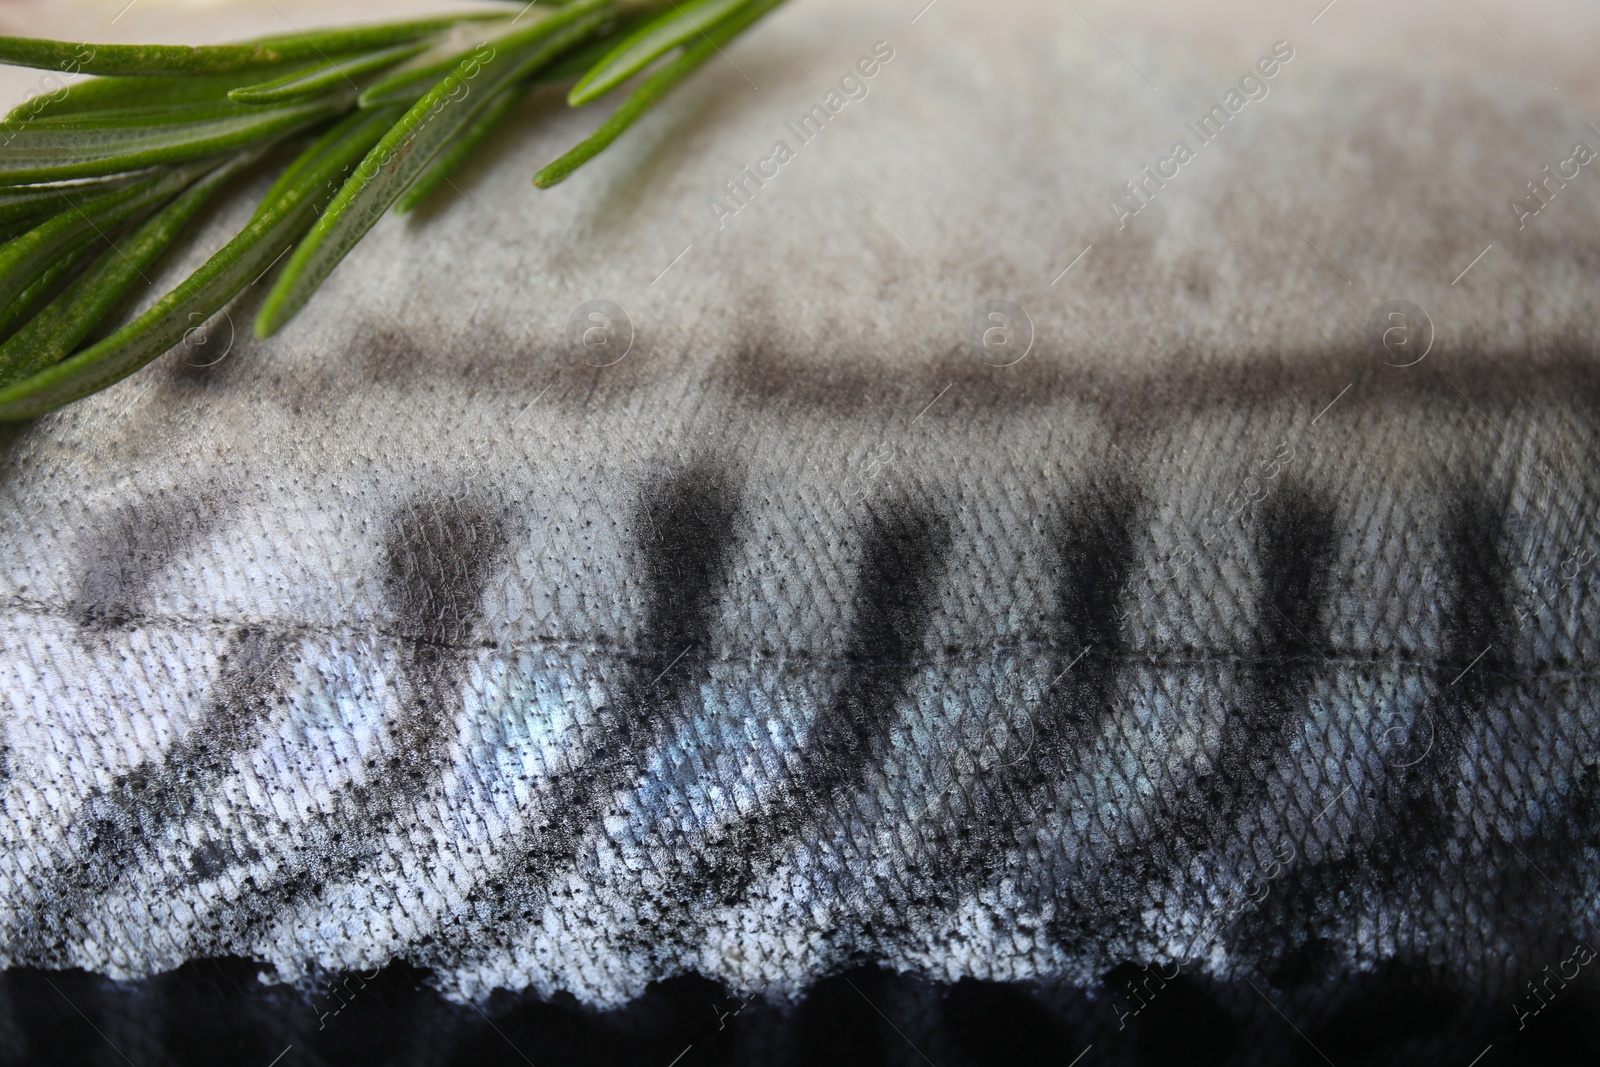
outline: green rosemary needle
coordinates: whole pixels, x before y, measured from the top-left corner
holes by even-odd
[[[223,185],[258,154],[253,152],[234,157],[194,184],[125,239],[100,254],[96,262],[0,347],[0,380],[21,380],[61,361],[113,310],[119,301],[145,276],[144,272],[171,243],[195,214]]]
[[[366,157],[292,256],[255,320],[257,336],[268,337],[292,317],[338,264],[457,133],[463,132],[498,90],[543,66],[587,37],[609,17],[610,0],[573,0],[546,17],[475,49],[404,115]]]
[[[183,167],[157,172],[130,186],[68,203],[67,209],[23,235],[0,247],[0,306],[7,303],[35,280],[62,252],[80,238],[107,230],[149,210],[181,190],[209,167],[191,162]]]
[[[303,70],[293,72],[262,83],[235,88],[229,91],[228,99],[236,103],[255,105],[280,104],[318,96],[347,84],[354,86],[353,79],[374,71],[384,70],[427,49],[430,41],[408,43],[344,59],[330,59]]]
[[[598,98],[637,73],[668,51],[701,33],[710,30],[720,20],[739,8],[743,0],[692,0],[683,4],[677,4],[628,36],[606,55],[573,87],[568,96],[569,105],[578,106]]]
[[[459,22],[499,16],[477,15],[401,22],[382,25],[297,33],[230,45],[206,46],[128,45],[98,45],[0,36],[0,64],[110,76],[221,74],[300,59],[322,59],[326,56],[385,47],[450,28]]]
[[[119,381],[176,345],[187,332],[223,308],[297,240],[316,213],[332,194],[327,191],[346,175],[395,118],[393,112],[366,112],[307,150],[317,155],[314,163],[246,226],[244,230],[193,274],[130,323],[99,342],[42,371],[0,389],[0,420],[26,418],[45,413]]]

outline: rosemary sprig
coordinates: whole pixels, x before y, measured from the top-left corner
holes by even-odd
[[[440,185],[507,119],[512,115],[532,89],[529,84],[512,84],[503,88],[462,131],[451,145],[432,160],[425,171],[395,200],[394,209],[398,214],[406,214],[422,203]]]
[[[649,77],[611,117],[591,136],[559,159],[543,168],[533,179],[538,188],[548,188],[562,181],[612,143],[647,110],[733,38],[785,0],[748,0],[744,5],[709,30],[699,34],[700,39],[684,47],[678,56]]]
[[[541,84],[574,82],[567,103],[582,107],[642,74],[638,87],[593,135],[538,173],[535,185],[552,186],[604,149],[666,93],[782,0],[547,0],[514,13],[405,21],[204,47],[105,45],[0,37],[0,62],[95,76],[15,108],[0,124],[0,421],[34,417],[104,388],[150,362],[284,261],[255,321],[258,335],[266,337],[285,324],[386,211],[409,212],[438,188]],[[244,228],[200,268],[159,299],[138,301],[161,257],[179,241],[202,206],[299,143]],[[126,322],[125,307],[145,302],[149,307]]]
[[[592,34],[608,18],[612,0],[574,0],[545,17],[476,49],[409,110],[368,154],[302,243],[296,249],[256,318],[256,333],[264,338],[277,331],[303,304],[346,255],[455,135],[465,130],[487,101],[505,86],[542,67]]]
[[[238,44],[200,47],[152,45],[94,45],[26,38],[0,37],[0,64],[108,76],[224,74],[300,59],[307,60],[383,48],[445,30],[461,22],[496,16],[472,15],[294,34]]]
[[[393,111],[358,112],[306,150],[314,159],[237,236],[193,274],[137,318],[108,337],[43,370],[0,389],[0,420],[14,420],[43,414],[121,380],[176,345],[189,330],[218,311],[263,272],[304,233],[314,215],[332,195],[328,190],[347,174],[395,118]]]
[[[0,305],[0,335],[7,335],[41,308],[61,281],[90,257],[94,250],[92,243],[96,238],[92,233],[79,238],[52,262],[7,305]]]
[[[240,155],[218,167],[137,228],[128,238],[104,252],[46,308],[0,346],[0,380],[23,379],[60,362],[115,308],[200,208],[241,168],[253,160],[254,153]]]
[[[69,203],[69,208],[0,248],[0,305],[6,304],[29,285],[70,246],[93,233],[100,234],[150,210],[180,191],[208,168],[192,163],[159,171],[129,186]]]
[[[131,113],[101,112],[94,121],[56,122],[44,120],[22,124],[0,156],[0,184],[38,183],[108,175],[198,158],[269,141],[287,131],[304,128],[340,113],[349,103],[335,97],[281,108],[235,108],[231,105],[203,106],[182,111],[177,115],[151,115],[134,108]]]
[[[742,0],[691,0],[687,3],[678,4],[629,35],[596,64],[570,91],[567,101],[575,106],[597,99],[673,48],[710,29],[741,6]]]
[[[258,84],[238,87],[228,91],[228,99],[236,103],[255,105],[279,104],[321,95],[372,71],[384,70],[427,49],[430,42],[408,42],[397,46],[343,60],[327,59],[306,69],[292,72]]]

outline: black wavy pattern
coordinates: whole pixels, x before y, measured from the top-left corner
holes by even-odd
[[[892,1063],[1152,1063],[1592,1063],[1600,1051],[1600,988],[1588,973],[1521,1030],[1513,1007],[1408,958],[1353,975],[1317,933],[1319,920],[1359,885],[1412,896],[1463,884],[1474,869],[1451,860],[1460,757],[1469,728],[1526,680],[1515,660],[1505,502],[1481,487],[1457,487],[1448,507],[1443,580],[1445,653],[1432,668],[1439,697],[1426,718],[1438,735],[1431,759],[1382,779],[1384,822],[1361,852],[1322,864],[1292,865],[1270,901],[1233,934],[1264,982],[1223,983],[1183,974],[1156,979],[1129,960],[1088,990],[966,981],[942,986],[861,967],[819,982],[798,1006],[738,1002],[713,983],[690,976],[659,983],[629,1008],[608,1014],[502,993],[484,1011],[448,1004],[425,987],[426,974],[399,963],[373,976],[337,976],[335,992],[309,997],[258,982],[248,961],[214,960],[127,985],[80,973],[12,969],[0,985],[0,1054],[6,1062],[263,1062],[286,1050],[296,1063]],[[737,540],[741,497],[724,470],[702,462],[647,485],[634,517],[644,586],[639,651],[577,765],[545,786],[546,821],[510,848],[507,868],[480,892],[494,921],[526,911],[553,871],[573,861],[664,737],[690,719]],[[1221,724],[1216,760],[1158,804],[1148,852],[1096,873],[1052,928],[1062,943],[1094,936],[1094,927],[1134,922],[1143,887],[1225,847],[1302,721],[1324,647],[1339,533],[1330,504],[1288,482],[1264,500],[1256,550],[1262,576],[1253,662]],[[844,680],[811,727],[792,771],[756,817],[707,835],[697,868],[675,871],[696,898],[736,898],[795,842],[844,813],[883,760],[927,632],[952,544],[948,522],[927,505],[892,497],[866,514]],[[942,810],[933,855],[920,860],[949,899],[978,887],[1025,832],[1027,813],[1067,803],[1053,791],[1074,767],[1113,695],[1126,649],[1122,622],[1143,505],[1113,479],[1083,491],[1055,528],[1058,679],[1034,722],[1033,759],[976,784],[961,810]],[[408,635],[410,704],[396,725],[395,790],[353,834],[369,844],[435,781],[460,713],[451,703],[490,577],[510,548],[504,523],[470,501],[428,500],[396,517],[386,544],[388,602]],[[123,776],[78,827],[87,853],[29,935],[44,949],[70,935],[66,922],[141,854],[123,830],[159,831],[215,785],[230,754],[249,745],[279,686],[289,648],[271,636],[242,630],[205,728],[159,767]],[[1529,872],[1542,863],[1567,875],[1600,826],[1600,782],[1591,766],[1520,853]],[[320,882],[353,871],[372,849],[311,840],[293,874],[224,916],[229,925],[260,921]],[[126,624],[155,563],[86,579],[79,613],[86,631]],[[1582,901],[1550,899],[1527,911],[1531,917],[1579,913]],[[227,863],[206,845],[190,861],[201,878]],[[1132,988],[1152,994],[1137,1016],[1123,1018]],[[1544,893],[1530,875],[1507,894]]]

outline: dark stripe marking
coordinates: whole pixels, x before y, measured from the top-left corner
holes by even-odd
[[[1403,911],[1432,907],[1427,898],[1440,883],[1440,869],[1451,866],[1447,848],[1458,814],[1457,788],[1461,742],[1492,702],[1517,684],[1512,657],[1514,615],[1504,513],[1479,488],[1460,491],[1447,515],[1443,538],[1447,571],[1440,584],[1448,602],[1445,653],[1432,672],[1439,696],[1418,712],[1404,747],[1408,762],[1391,768],[1375,785],[1379,821],[1369,838],[1345,855],[1296,868],[1272,890],[1259,913],[1242,925],[1238,943],[1245,952],[1263,960],[1276,953],[1283,958],[1327,935],[1340,942],[1348,916],[1328,910],[1329,899],[1359,900],[1372,887]],[[1458,885],[1473,876],[1463,868],[1455,868]]]
[[[442,498],[426,500],[397,514],[384,546],[386,598],[409,640],[406,649],[411,697],[396,723],[390,765],[393,777],[364,837],[370,839],[380,834],[394,811],[422,793],[438,776],[460,722],[459,681],[473,650],[469,647],[483,616],[483,599],[490,577],[501,565],[510,545],[505,523],[474,501]]]
[[[1453,832],[1458,806],[1456,791],[1462,742],[1492,702],[1515,687],[1514,639],[1515,625],[1510,562],[1505,551],[1506,525],[1504,509],[1489,501],[1481,491],[1468,490],[1459,494],[1447,518],[1445,553],[1450,594],[1446,652],[1434,676],[1441,695],[1438,705],[1428,710],[1431,720],[1413,728],[1433,731],[1433,752],[1400,772],[1399,794],[1394,798],[1396,861],[1427,862],[1423,857],[1437,855]]]
[[[572,769],[555,773],[538,805],[537,822],[509,850],[507,868],[475,892],[491,901],[491,912],[532,914],[533,902],[549,875],[574,860],[629,786],[639,777],[652,751],[694,714],[721,594],[728,581],[740,511],[738,491],[725,471],[705,461],[652,482],[645,490],[635,515],[645,588],[645,613],[638,648],[610,705],[597,710],[599,718]]]
[[[179,496],[173,499],[127,503],[96,523],[96,531],[80,550],[83,563],[69,609],[83,627],[97,630],[114,628],[135,621],[148,587],[174,559],[180,558],[215,529],[221,516],[217,504],[200,496]]]
[[[1057,652],[1049,667],[1051,684],[1033,713],[1024,751],[966,786],[957,797],[945,796],[946,818],[932,827],[934,845],[927,860],[929,872],[949,895],[972,889],[1004,863],[1008,851],[1025,845],[1026,831],[1042,813],[1072,802],[1060,793],[1065,782],[1076,772],[1114,705],[1118,668],[1127,647],[1122,615],[1137,552],[1139,500],[1123,486],[1111,480],[1090,486],[1055,526],[1052,537],[1057,604],[1052,636]]]
[[[507,524],[472,497],[430,497],[402,508],[392,518],[383,549],[385,597],[403,639],[409,695],[389,732],[387,770],[343,791],[335,811],[305,823],[278,873],[232,905],[215,910],[208,923],[210,930],[241,933],[271,921],[284,907],[353,875],[381,853],[383,837],[441,777],[462,717],[458,690],[482,619],[484,590],[509,551]]]
[[[912,679],[950,543],[950,530],[942,518],[918,505],[895,501],[870,517],[857,584],[852,629],[846,644],[846,658],[851,665],[841,690],[817,715],[798,754],[798,769],[775,790],[760,812],[722,832],[709,834],[688,881],[703,893],[731,902],[741,896],[762,870],[770,868],[796,839],[840,812],[847,797],[862,786],[872,768],[886,757],[898,700],[904,696]]]
[[[118,776],[107,790],[90,795],[71,832],[81,840],[77,856],[56,873],[54,883],[19,932],[19,941],[42,951],[70,942],[64,931],[78,927],[95,900],[159,849],[158,837],[174,823],[205,807],[205,801],[233,770],[233,757],[255,744],[273,708],[282,703],[291,643],[253,629],[237,631],[219,658],[224,667],[209,696],[209,706],[198,722],[170,749]],[[230,847],[221,843],[208,850],[204,844],[191,855],[191,868],[202,870]]]
[[[1113,932],[1139,930],[1141,912],[1152,905],[1151,887],[1185,878],[1198,854],[1225,850],[1240,820],[1258,805],[1271,772],[1305,719],[1309,687],[1322,660],[1331,573],[1338,537],[1332,507],[1300,486],[1288,482],[1262,502],[1256,553],[1261,583],[1256,612],[1258,631],[1251,653],[1255,664],[1248,668],[1221,725],[1221,737],[1212,765],[1175,786],[1175,796],[1154,804],[1141,847],[1068,876],[1074,906],[1060,908],[1051,928],[1062,943],[1106,943]]]
[[[1256,665],[1251,669],[1236,707],[1227,710],[1215,763],[1185,787],[1173,819],[1179,863],[1195,852],[1220,847],[1237,821],[1261,794],[1264,781],[1274,768],[1276,759],[1305,718],[1309,686],[1324,655],[1317,638],[1324,633],[1332,559],[1338,538],[1331,507],[1301,488],[1287,484],[1263,502],[1259,563],[1263,584],[1256,610],[1259,623]]]

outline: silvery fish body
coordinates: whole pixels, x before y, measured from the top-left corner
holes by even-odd
[[[972,979],[1091,991],[1108,1031],[1133,1007],[1103,976],[1126,964],[1256,987],[1272,1005],[1403,963],[1532,1028],[1525,983],[1595,938],[1600,917],[1599,365],[1593,350],[1600,223],[1579,89],[1560,96],[1468,11],[1218,11],[1118,17],[1048,4],[874,3],[787,6],[576,179],[542,194],[527,176],[593,122],[542,99],[417,220],[382,223],[280,337],[250,340],[251,295],[144,373],[58,414],[4,432],[0,503],[0,962],[137,979],[213,956],[258,960],[283,982],[412,962],[449,998],[481,1002],[498,988],[620,1008],[658,981],[689,972],[778,1003],[861,963],[935,983]],[[1565,89],[1585,60],[1542,10],[1536,58]],[[1433,25],[1452,47],[1401,49]],[[220,241],[247,206],[205,224]]]

